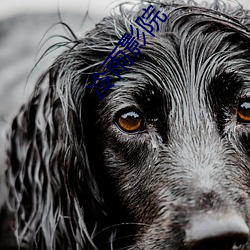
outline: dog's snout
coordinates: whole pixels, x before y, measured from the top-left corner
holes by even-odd
[[[243,250],[245,245],[249,238],[249,229],[246,223],[243,218],[238,215],[234,214],[219,215],[209,214],[192,217],[186,231],[186,244],[189,250]]]

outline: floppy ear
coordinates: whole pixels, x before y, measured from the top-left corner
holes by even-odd
[[[92,132],[89,116],[97,115],[96,109],[100,100],[93,89],[85,87],[93,82],[93,73],[102,72],[102,64],[110,52],[114,49],[114,45],[125,31],[129,30],[129,25],[125,25],[122,16],[106,18],[82,39],[71,41],[68,49],[58,57],[54,63],[40,79],[37,84],[30,100],[22,106],[19,113],[15,118],[8,136],[9,142],[6,177],[6,181],[9,193],[6,205],[11,216],[12,231],[15,236],[17,245],[24,248],[51,249],[96,249],[92,238],[95,232],[111,223],[104,210],[104,200],[99,191],[99,187],[93,173],[89,157],[90,150],[86,141]],[[90,141],[91,149],[95,148]],[[111,233],[106,234],[105,238],[109,237]],[[119,29],[114,28],[117,24]]]
[[[29,249],[96,249],[91,237],[96,225],[96,219],[101,211],[103,203],[97,184],[93,176],[89,162],[85,140],[87,113],[82,103],[87,96],[85,85],[88,84],[90,73],[83,70],[93,62],[81,61],[81,65],[77,64],[76,51],[72,49],[60,56],[54,64],[39,81],[29,102],[22,106],[20,111],[13,121],[12,127],[9,136],[9,144],[6,177],[9,192],[7,206],[13,217],[14,224],[13,229],[18,246]],[[88,217],[88,224],[84,221]]]

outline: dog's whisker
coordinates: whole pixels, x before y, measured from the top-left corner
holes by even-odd
[[[98,236],[100,234],[108,230],[111,230],[116,229],[122,227],[137,226],[149,226],[149,223],[148,225],[144,223],[126,222],[128,223],[121,223],[112,225],[102,229],[95,234],[94,233],[93,238]]]

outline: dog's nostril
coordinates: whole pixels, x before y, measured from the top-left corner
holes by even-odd
[[[232,215],[201,215],[192,217],[186,231],[186,244],[189,250],[243,250],[249,238],[249,230],[244,220],[238,215],[234,214]]]
[[[223,235],[216,237],[208,238],[190,242],[187,245],[189,250],[243,250],[248,240],[248,235],[234,234],[235,235],[229,234],[227,235]]]
[[[247,235],[241,235],[243,236],[239,236],[239,238],[235,240],[235,242],[233,246],[234,248],[232,249],[236,248],[234,249],[239,249],[247,243],[248,239],[248,236],[250,235],[245,236]]]

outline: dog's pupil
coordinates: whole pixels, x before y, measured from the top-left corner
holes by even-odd
[[[237,111],[238,115],[238,121],[241,122],[250,122],[250,100],[246,101],[241,101],[243,102],[239,103],[238,112]]]

